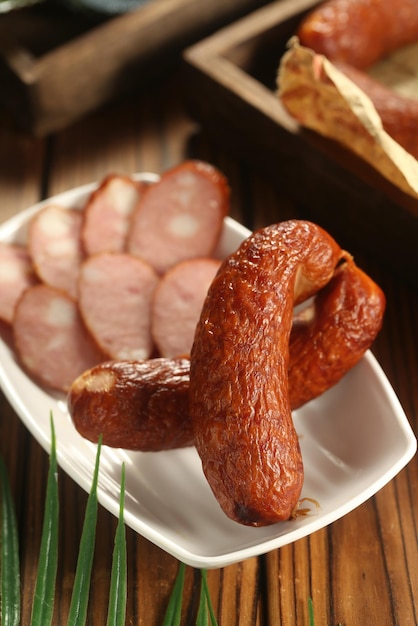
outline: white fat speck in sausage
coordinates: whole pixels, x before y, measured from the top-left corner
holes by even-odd
[[[229,210],[229,188],[225,178],[217,169],[206,163],[198,161],[187,161],[169,170],[162,175],[160,181],[148,187],[132,216],[131,229],[128,238],[127,248],[129,252],[146,260],[161,274],[177,263],[186,259],[211,255],[218,241],[224,218]]]
[[[129,229],[131,216],[147,186],[145,182],[134,181],[130,177],[116,174],[111,174],[104,179],[96,191],[91,194],[84,209],[84,217],[81,236],[83,246],[87,256],[101,252],[125,252],[127,234]]]
[[[190,354],[197,323],[199,319],[203,303],[210,285],[220,265],[220,261],[212,258],[199,258],[184,261],[177,264],[163,276],[154,294],[152,313],[152,331],[155,342],[161,356],[169,358]]]
[[[47,387],[66,392],[74,379],[87,369],[103,360],[102,354],[84,326],[75,301],[62,291],[43,284],[39,284],[26,289],[16,305],[13,321],[13,331],[16,350],[21,363],[31,376]]]
[[[18,245],[4,243],[0,243],[0,319],[9,324],[12,322],[15,305],[21,295],[26,288],[36,283],[37,281],[30,258],[25,247]]]
[[[77,293],[78,275],[83,256],[80,240],[80,235],[82,220],[82,213],[75,209],[68,209],[55,205],[51,205],[46,207],[37,214],[32,221],[29,228],[28,248],[36,273],[44,283],[63,290],[75,299]]]
[[[141,359],[148,358],[154,349],[151,334],[151,300],[159,278],[150,265],[141,259],[125,253],[99,253],[88,258],[81,267],[79,286],[79,303],[81,314],[87,327],[107,357],[114,359]]]

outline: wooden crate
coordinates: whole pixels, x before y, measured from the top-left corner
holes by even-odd
[[[286,113],[276,95],[276,75],[281,57],[302,16],[319,2],[311,0],[280,0],[255,11],[187,49],[184,53],[186,94],[191,114],[201,122],[204,129],[240,158],[244,158],[273,178],[303,216],[323,225],[346,247],[366,251],[418,286],[418,204],[417,200],[399,190],[359,158],[338,144],[301,127]]]
[[[266,0],[154,0],[134,11],[99,23],[93,23],[81,14],[76,15],[54,5],[41,6],[10,14],[0,16],[0,102],[11,109],[22,126],[37,135],[44,135],[61,128],[120,93],[142,85],[152,78],[176,57],[181,58],[181,51],[188,45],[258,6],[265,4]]]

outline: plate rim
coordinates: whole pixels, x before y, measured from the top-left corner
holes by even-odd
[[[417,448],[417,442],[410,423],[393,388],[374,354],[369,349],[362,358],[372,370],[388,397],[392,412],[394,412],[399,430],[404,439],[403,453],[399,457],[380,477],[345,504],[338,507],[310,524],[296,528],[288,533],[257,542],[250,546],[237,548],[228,552],[224,551],[216,555],[202,554],[189,550],[158,532],[149,524],[135,516],[131,511],[125,509],[125,523],[136,532],[181,561],[193,567],[210,569],[223,567],[265,553],[293,542],[331,524],[356,508],[375,494],[401,471],[413,457]],[[91,193],[99,185],[100,180],[67,190],[43,200],[20,212],[0,225],[0,241],[13,242],[10,236],[25,226],[30,217],[47,205],[54,202],[67,202],[69,197],[77,196],[79,203],[81,196]],[[50,431],[46,433],[42,428],[34,429],[33,424],[34,420],[18,391],[11,382],[2,359],[0,358],[0,386],[5,396],[19,418],[45,451],[49,454],[51,442]],[[57,458],[59,466],[86,492],[90,491],[92,475],[83,475],[75,469],[66,455],[61,450],[60,443],[57,439]],[[102,487],[102,482],[99,475],[98,492],[98,500],[104,508],[117,517],[119,513],[119,499],[110,496],[109,491]],[[235,228],[235,235],[243,237],[251,232],[229,216],[225,219],[224,234],[227,226]],[[160,176],[150,172],[131,174],[134,180],[147,179],[154,183]],[[0,337],[0,357],[4,347],[9,349]],[[93,451],[98,447],[94,444],[88,442]],[[74,201],[64,206],[74,206]],[[31,381],[38,389],[43,390]]]

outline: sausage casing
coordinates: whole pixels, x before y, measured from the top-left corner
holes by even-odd
[[[257,231],[244,242],[237,251],[225,260],[211,286],[200,317],[191,354],[190,385],[190,409],[195,436],[195,444],[202,461],[203,471],[222,509],[231,519],[247,525],[260,526],[288,519],[297,505],[303,484],[303,464],[297,436],[291,416],[288,381],[289,343],[294,303],[305,299],[329,282],[343,253],[335,241],[319,227],[307,221],[290,220]]]
[[[351,258],[338,267],[330,282],[317,294],[307,316],[304,312],[294,318],[290,341],[289,383],[290,406],[295,409],[320,395],[338,382],[359,360],[372,343],[381,329],[385,307],[385,297],[379,286],[355,264]]]
[[[302,21],[297,33],[302,44],[327,57],[332,61],[344,63],[363,70],[397,49],[418,40],[418,0],[327,0],[311,11]]]
[[[100,434],[104,445],[144,451],[157,451],[193,445],[192,423],[189,417],[189,359],[171,359],[158,358],[145,361],[114,361],[102,363],[87,371],[75,380],[68,396],[68,408],[78,432],[87,439],[97,443]]]
[[[321,4],[307,15],[302,21],[297,31],[297,35],[301,44],[325,56],[335,65],[371,99],[381,119],[384,130],[398,143],[414,157],[418,159],[418,101],[413,97],[407,97],[384,85],[367,74],[366,70],[389,54],[407,45],[418,41],[418,0],[330,0]]]

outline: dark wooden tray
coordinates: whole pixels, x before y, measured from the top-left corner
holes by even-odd
[[[302,215],[323,225],[346,247],[365,250],[418,286],[418,256],[416,252],[418,237],[418,201],[395,187],[362,160],[336,143],[300,127],[285,111],[276,95],[276,77],[280,59],[302,16],[319,2],[311,0],[280,0],[259,9],[192,46],[184,52],[186,94],[191,114],[202,123],[204,129],[240,158],[244,158],[273,178],[284,192],[300,209]]]
[[[0,15],[0,103],[11,109],[22,126],[37,135],[44,135],[61,128],[122,92],[145,83],[176,57],[180,58],[182,49],[200,38],[256,8],[265,4],[266,0],[154,0],[134,11],[95,24],[82,14],[75,14],[55,5],[33,7],[13,14]]]

